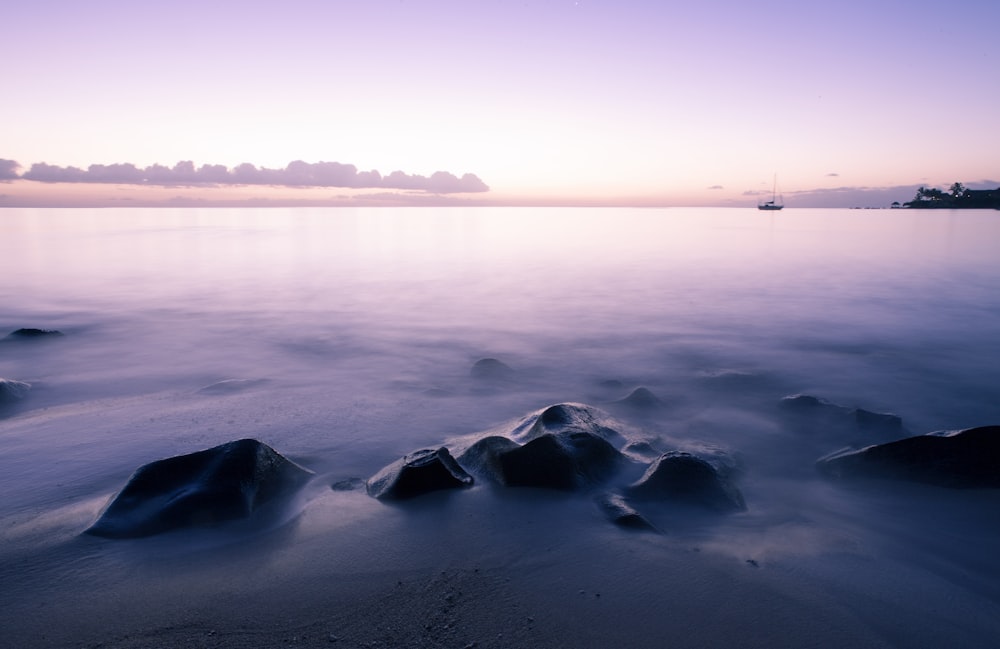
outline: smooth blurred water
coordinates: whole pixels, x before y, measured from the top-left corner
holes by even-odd
[[[129,447],[172,451],[237,435],[262,435],[294,452],[311,453],[358,441],[402,451],[449,433],[471,432],[555,400],[598,401],[616,397],[595,387],[602,381],[620,380],[623,391],[642,384],[669,401],[691,405],[663,416],[664,424],[691,428],[695,413],[725,412],[766,384],[773,394],[807,392],[847,405],[898,413],[915,432],[993,423],[998,417],[1000,271],[995,250],[1000,221],[993,212],[790,210],[775,214],[740,209],[515,209],[4,210],[0,215],[0,330],[33,327],[63,330],[64,339],[0,347],[0,376],[33,383],[32,395],[0,424],[21,451],[25,467],[83,456],[97,474],[103,462],[140,460]],[[471,364],[483,357],[497,357],[521,373],[513,389],[485,391],[468,377]],[[266,379],[248,396],[206,398],[196,390],[218,380]],[[71,418],[51,409],[72,407],[101,417],[100,430],[71,430]],[[7,470],[3,487],[18,491],[38,477]],[[51,439],[20,423],[28,417],[56,431]],[[445,403],[427,398],[427,390],[456,397]]]
[[[1000,349],[1000,219],[990,211],[788,210],[776,214],[744,209],[184,209],[0,210],[0,332],[27,326],[62,330],[66,338],[37,344],[0,346],[0,376],[34,384],[31,397],[0,423],[22,450],[24,464],[51,463],[69,451],[65,443],[24,431],[19,422],[47,409],[101,404],[102,430],[74,430],[54,412],[45,420],[79,451],[98,444],[87,460],[118,457],[117,446],[172,449],[188,438],[225,441],[225,425],[197,423],[199,416],[235,422],[244,434],[263,435],[306,454],[357,438],[403,450],[422,439],[475,430],[555,400],[611,399],[594,387],[602,380],[619,380],[624,390],[642,384],[665,398],[723,411],[741,398],[747,385],[706,389],[706,379],[743,376],[778,393],[807,392],[847,405],[898,413],[916,433],[999,421]],[[481,357],[496,357],[522,373],[514,389],[484,394],[469,377],[470,366]],[[190,395],[214,381],[266,378],[248,404]],[[4,471],[3,488],[19,490],[29,475]],[[459,397],[443,405],[422,394],[427,389]],[[128,413],[120,423],[107,409]]]
[[[445,542],[434,528],[414,532],[415,515],[385,510],[362,494],[339,494],[327,488],[335,479],[369,476],[401,454],[501,424],[551,403],[574,400],[609,410],[635,436],[722,446],[741,457],[747,469],[741,484],[750,508],[701,542],[722,552],[836,552],[891,536],[903,547],[928,545],[927,522],[897,521],[897,501],[855,497],[816,478],[811,463],[821,455],[854,441],[794,430],[777,414],[780,397],[803,392],[847,406],[900,415],[909,434],[1000,423],[1000,217],[984,211],[672,209],[226,209],[0,210],[0,337],[22,326],[61,330],[61,339],[0,344],[0,377],[31,383],[27,398],[0,411],[0,572],[28,608],[64,587],[68,602],[96,582],[123,597],[135,568],[115,568],[130,552],[159,553],[163,546],[94,544],[77,537],[134,469],[146,462],[254,436],[318,473],[300,524],[279,544],[300,548],[301,566],[313,566],[333,525],[344,550],[377,562],[396,550],[377,539],[402,521],[431,548]],[[987,545],[998,536],[995,526],[981,527],[992,496],[966,495],[956,510],[951,494],[926,492],[971,563],[998,572]],[[514,369],[511,381],[476,380],[469,370],[481,358],[497,358]],[[661,407],[643,412],[614,403],[641,385],[660,397]],[[463,506],[487,529],[511,527],[480,512],[483,495]],[[585,500],[558,514],[567,530],[589,506]],[[964,584],[970,567],[940,568],[946,579]],[[177,578],[189,590],[205,566]],[[483,546],[453,543],[458,557]],[[913,550],[913,565],[926,565],[924,550]],[[447,514],[423,514],[453,524]],[[214,598],[210,582],[197,586]]]

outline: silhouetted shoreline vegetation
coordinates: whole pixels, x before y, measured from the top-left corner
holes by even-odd
[[[975,190],[969,189],[957,181],[950,188],[948,192],[935,188],[920,187],[913,200],[904,203],[902,207],[921,209],[1000,209],[1000,188],[993,190]],[[898,207],[899,203],[894,203],[892,207]]]

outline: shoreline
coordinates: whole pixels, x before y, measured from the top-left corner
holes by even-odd
[[[618,529],[599,518],[589,499],[527,488],[510,495],[481,487],[470,493],[436,494],[406,506],[387,506],[359,492],[325,494],[311,502],[297,520],[267,532],[211,545],[184,533],[128,543],[78,537],[3,570],[5,583],[20,591],[17,603],[5,606],[2,623],[11,646],[120,649],[185,646],[228,649],[283,646],[322,647],[627,647],[801,646],[824,647],[973,647],[1000,630],[1000,588],[989,585],[998,571],[988,558],[1000,533],[984,523],[977,541],[950,559],[939,554],[949,539],[926,540],[934,526],[963,521],[974,527],[973,513],[996,506],[996,494],[981,493],[966,514],[946,513],[949,493],[939,498],[937,514],[920,526],[913,515],[889,516],[879,529],[860,529],[857,520],[845,520],[840,527],[809,520],[779,522],[764,534],[753,514],[691,524],[660,535]],[[978,559],[986,570],[973,579],[968,572]],[[881,506],[890,513],[899,503],[885,497]],[[945,533],[969,540],[958,527]]]

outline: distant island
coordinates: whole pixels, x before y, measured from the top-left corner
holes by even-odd
[[[993,190],[975,190],[969,189],[957,181],[952,185],[947,193],[940,189],[923,187],[919,188],[914,199],[901,205],[897,202],[892,203],[892,207],[901,207],[919,209],[1000,209],[1000,188]]]

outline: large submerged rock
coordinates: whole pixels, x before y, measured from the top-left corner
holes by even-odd
[[[653,462],[639,480],[625,488],[625,494],[631,499],[638,501],[681,502],[700,505],[720,512],[745,511],[746,505],[742,494],[729,478],[729,471],[724,467],[687,452],[673,451],[662,455]]]
[[[367,494],[379,499],[396,500],[407,499],[434,491],[472,486],[473,478],[454,459],[446,447],[441,447],[435,450],[425,449],[409,454],[383,469],[366,482]]]
[[[913,481],[954,488],[1000,487],[1000,426],[985,426],[957,431],[944,431],[910,437],[857,450],[841,451],[820,459],[817,463],[818,470],[827,476],[836,478],[871,477]]]
[[[107,538],[134,538],[148,536],[183,528],[210,526],[229,521],[249,518],[263,506],[287,499],[301,488],[313,476],[312,472],[287,459],[265,444],[253,439],[242,439],[201,451],[157,461],[140,467],[86,533]]]

